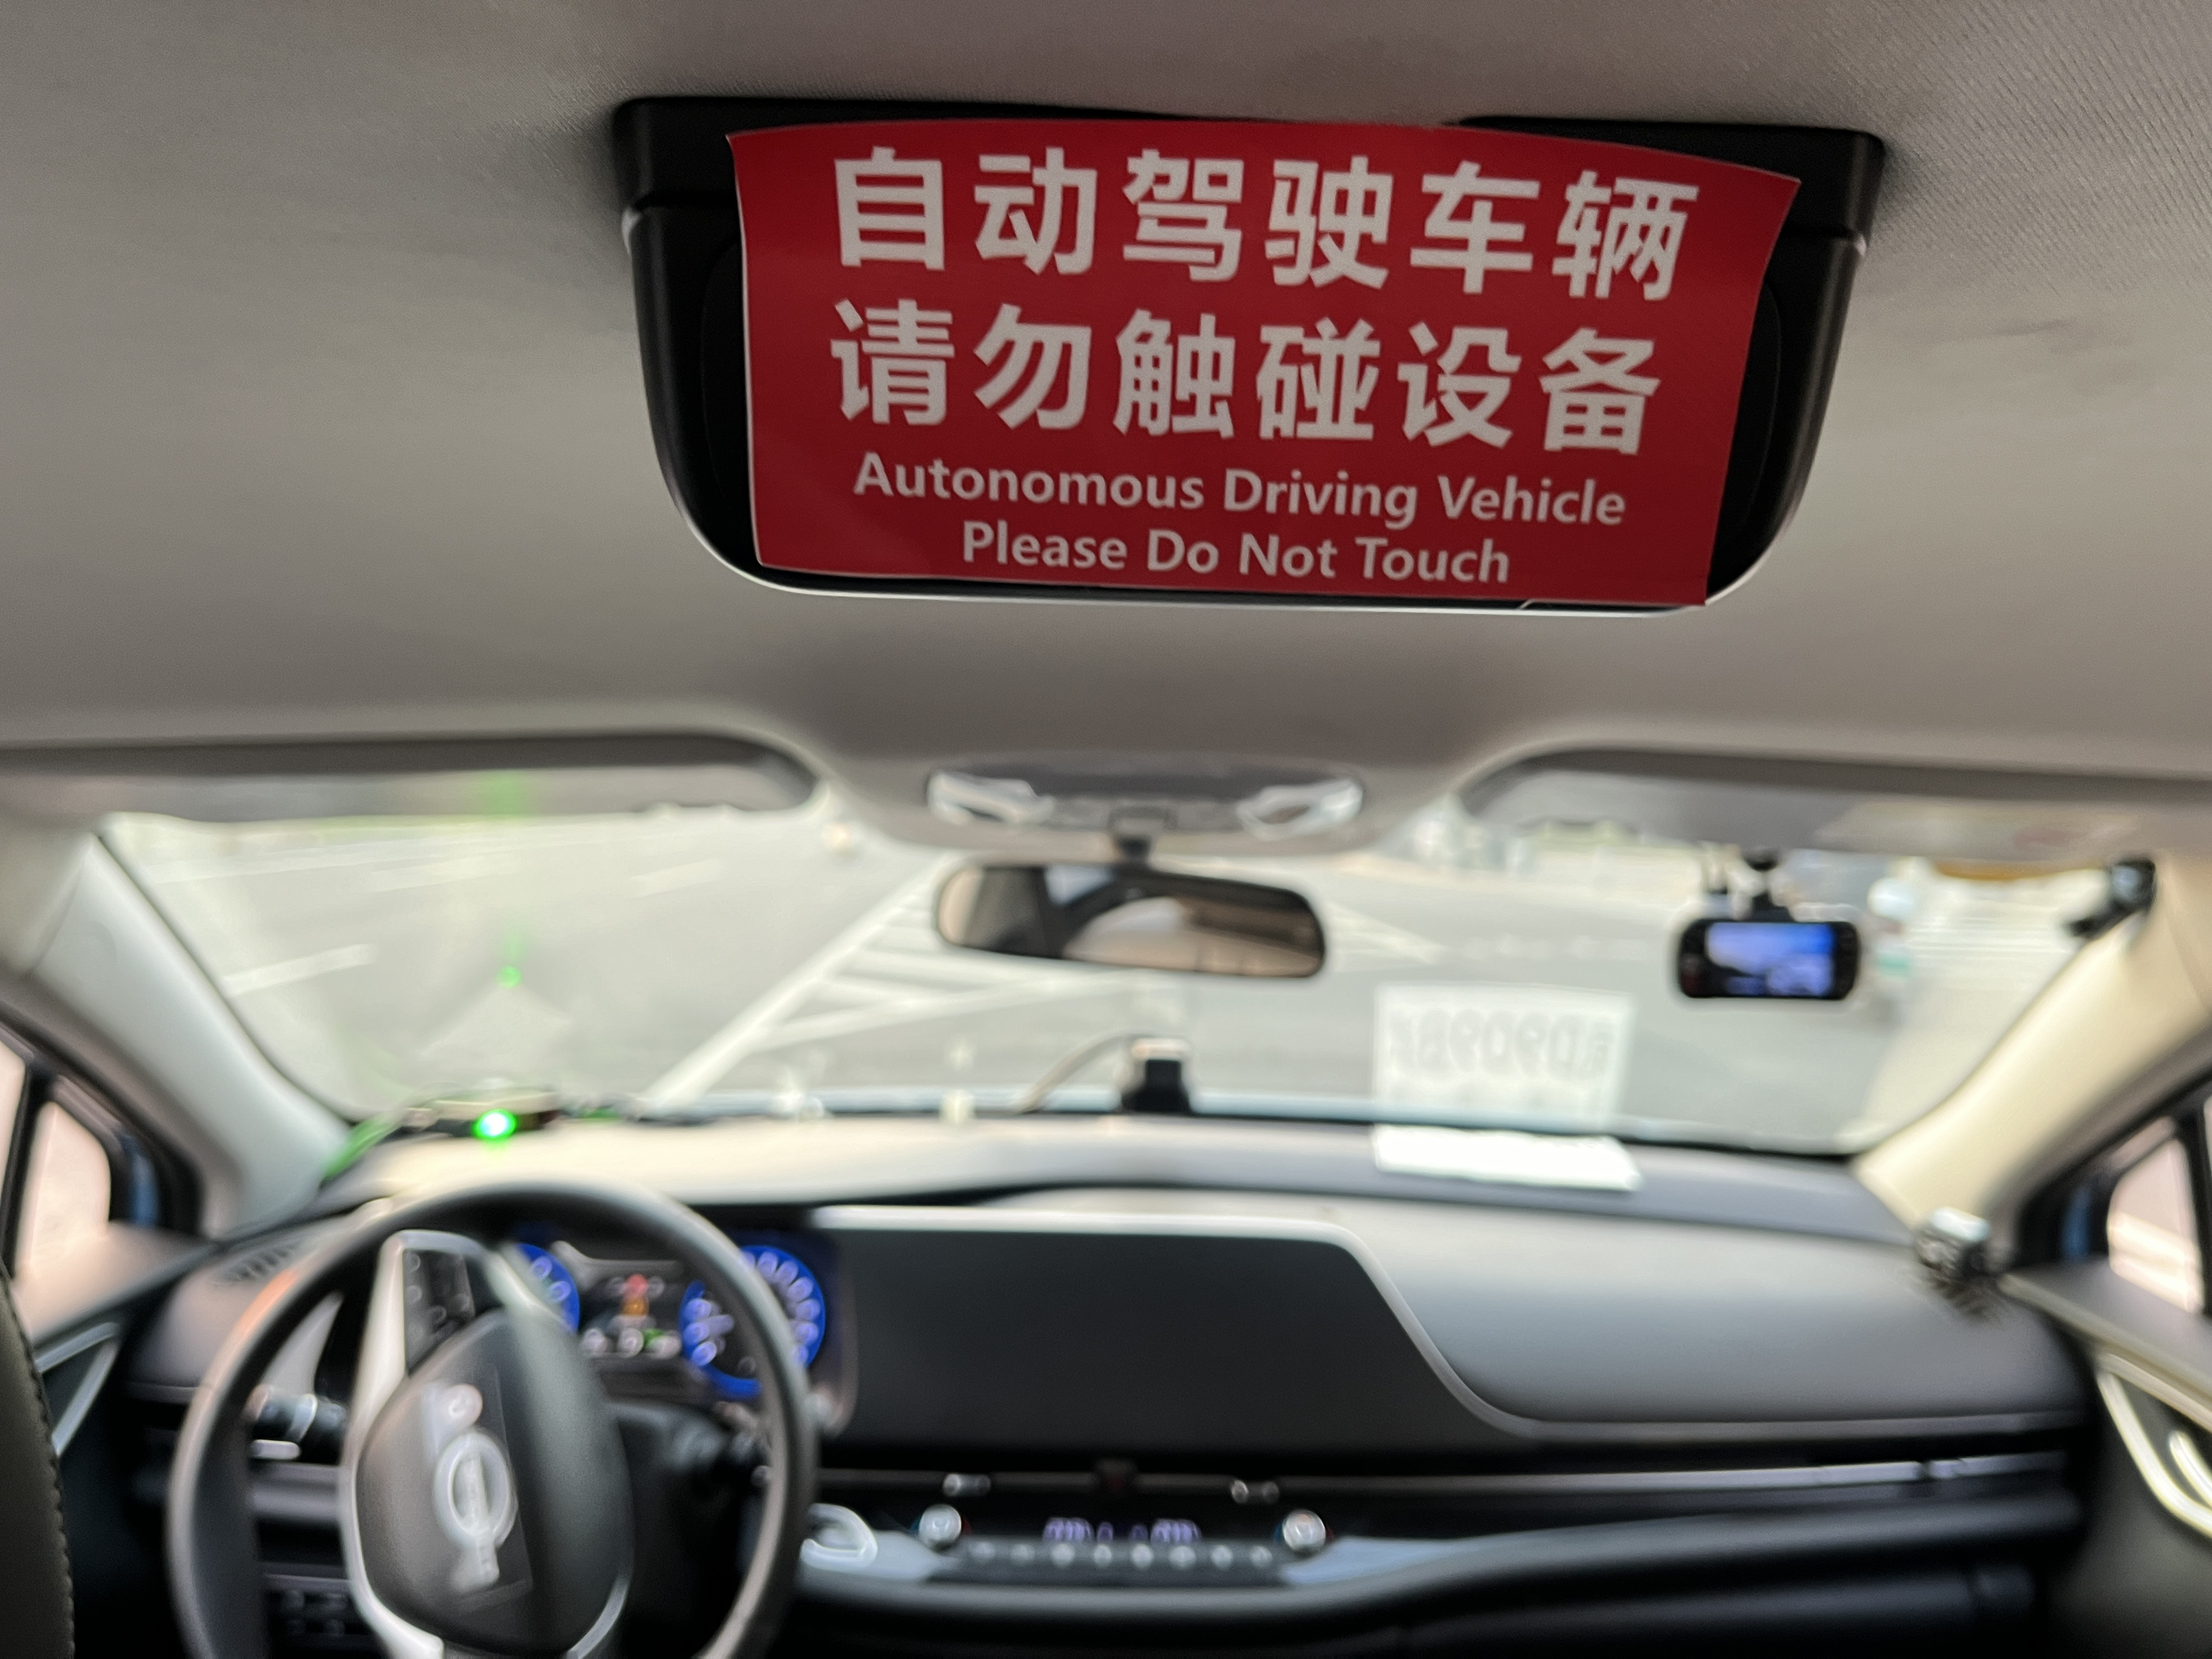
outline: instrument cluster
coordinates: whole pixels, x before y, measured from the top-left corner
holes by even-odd
[[[757,1361],[732,1341],[735,1322],[688,1266],[677,1261],[617,1254],[595,1243],[597,1253],[547,1227],[526,1227],[511,1243],[515,1258],[534,1286],[576,1334],[580,1350],[605,1374],[683,1378],[723,1399],[744,1401],[758,1393]],[[830,1328],[829,1301],[820,1275],[789,1239],[746,1236],[737,1240],[741,1252],[781,1305],[801,1370],[809,1370],[819,1358]]]

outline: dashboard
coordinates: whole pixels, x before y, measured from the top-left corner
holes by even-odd
[[[851,1620],[927,1629],[1125,1620],[1139,1626],[1384,1621],[1492,1593],[1541,1602],[1564,1583],[1736,1584],[1796,1571],[1875,1587],[1902,1552],[1966,1600],[2073,1528],[2084,1393],[2063,1345],[2031,1316],[1967,1314],[1927,1285],[1896,1223],[1841,1168],[1639,1146],[1634,1193],[1517,1191],[1379,1171],[1361,1133],[1333,1127],[1119,1122],[1098,1124],[825,1124],[687,1128],[680,1180],[665,1129],[564,1130],[526,1150],[549,1172],[647,1173],[733,1239],[778,1298],[823,1431],[817,1530],[802,1553],[797,1650],[834,1651]],[[569,1328],[612,1398],[747,1421],[753,1364],[689,1267],[624,1242],[522,1217],[496,1240]],[[226,1257],[186,1277],[128,1364],[137,1398],[181,1401],[258,1287]],[[297,1551],[332,1490],[307,1460],[258,1470],[255,1488]],[[331,1195],[342,1206],[453,1173],[467,1146],[396,1152]],[[338,1316],[298,1372],[343,1395],[346,1334]]]

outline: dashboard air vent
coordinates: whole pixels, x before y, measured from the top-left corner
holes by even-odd
[[[264,1283],[300,1253],[307,1242],[302,1237],[270,1242],[246,1251],[224,1265],[215,1275],[216,1283],[229,1285]]]

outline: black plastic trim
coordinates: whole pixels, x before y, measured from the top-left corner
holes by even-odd
[[[2072,1383],[2055,1354],[2045,1356],[2043,1396],[2023,1391],[2003,1409],[1973,1413],[1803,1418],[1743,1414],[1580,1419],[1502,1408],[1447,1351],[1466,1349],[1465,1310],[1456,1329],[1425,1327],[1353,1219],[1345,1225],[1258,1218],[854,1206],[817,1211],[811,1223],[839,1239],[855,1322],[867,1334],[855,1411],[840,1441],[857,1449],[949,1446],[1041,1453],[1106,1445],[1146,1455],[1278,1454],[1291,1445],[1335,1456],[1496,1451],[1533,1445],[1739,1446],[2031,1434],[2073,1425],[2081,1415]],[[1028,1314],[1012,1334],[993,1314],[1011,1306]],[[2049,1340],[2024,1328],[2021,1358],[2041,1350]],[[1206,1386],[1177,1392],[1195,1367]],[[869,1387],[869,1367],[896,1387]],[[1177,1402],[1160,1410],[1147,1386]],[[1236,1285],[1233,1305],[1212,1292]]]
[[[1454,1540],[1429,1559],[1338,1582],[1243,1589],[1096,1589],[933,1584],[804,1566],[799,1589],[805,1600],[911,1617],[988,1620],[1239,1625],[1354,1614],[1466,1592],[1644,1575],[1764,1568],[1809,1560],[1829,1565],[1850,1559],[1883,1556],[1923,1558],[1937,1550],[1966,1551],[2062,1540],[2080,1526],[2081,1505],[2069,1492],[2050,1489],[2008,1495],[1792,1513],[1708,1516],[1628,1522]]]
[[[1801,186],[1771,258],[1753,338],[1707,593],[1716,597],[1747,576],[1790,521],[1809,476],[1840,345],[1850,289],[1871,232],[1886,154],[1880,141],[1863,132],[1818,128],[1498,118],[1468,123],[1506,131],[1632,144],[1777,172],[1796,178]]]
[[[1136,112],[956,103],[677,98],[635,100],[615,112],[613,138],[656,447],[670,491],[697,537],[727,563],[765,583],[798,590],[959,598],[1607,614],[1673,608],[1479,600],[1403,602],[1364,597],[1291,596],[971,581],[887,580],[769,569],[758,561],[751,540],[738,222],[726,139],[732,131],[848,122],[992,118],[1138,119]],[[1797,178],[1801,186],[1771,259],[1753,334],[1706,595],[1715,598],[1747,576],[1786,526],[1808,479],[1831,384],[1851,283],[1872,225],[1885,152],[1868,133],[1818,128],[1482,118],[1462,125],[1635,145],[1763,168]]]

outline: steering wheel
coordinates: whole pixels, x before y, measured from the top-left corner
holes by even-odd
[[[249,1397],[290,1332],[325,1297],[374,1272],[338,1478],[338,1515],[349,1585],[363,1617],[398,1659],[435,1659],[451,1650],[499,1659],[592,1659],[614,1653],[632,1572],[632,1487],[613,1411],[566,1323],[483,1237],[520,1218],[574,1223],[644,1241],[688,1264],[732,1321],[737,1345],[756,1361],[764,1486],[752,1550],[729,1611],[700,1659],[758,1655],[773,1638],[793,1582],[815,1486],[817,1431],[781,1309],[729,1238],[697,1215],[658,1194],[610,1183],[537,1180],[475,1183],[371,1213],[273,1279],[233,1330],[195,1394],[173,1464],[167,1524],[168,1566],[178,1624],[193,1659],[258,1659],[267,1650],[245,1425]]]

